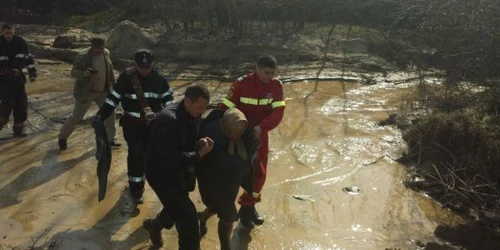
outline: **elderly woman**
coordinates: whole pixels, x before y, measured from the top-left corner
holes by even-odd
[[[218,228],[219,238],[222,250],[230,249],[230,240],[234,221],[238,221],[237,211],[235,201],[241,185],[248,193],[252,193],[252,162],[255,158],[258,143],[254,136],[252,129],[248,127],[248,123],[243,113],[235,108],[224,111],[216,110],[212,111],[200,128],[199,134],[200,138],[209,137],[214,141],[214,148],[212,152],[205,157],[200,165],[197,169],[197,176],[200,194],[205,205],[206,209],[198,214],[200,222],[200,232],[202,236],[207,233],[206,222],[212,216],[217,214],[219,219]]]

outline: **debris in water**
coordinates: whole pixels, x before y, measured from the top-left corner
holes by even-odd
[[[350,187],[345,187],[342,189],[343,191],[352,195],[354,195],[359,194],[360,190],[357,186],[348,186]]]
[[[426,247],[426,244],[419,240],[415,241],[415,243],[418,247],[422,248]]]
[[[310,201],[314,202],[316,200],[309,198],[312,196],[308,195],[292,195],[292,197],[298,200],[305,201]]]

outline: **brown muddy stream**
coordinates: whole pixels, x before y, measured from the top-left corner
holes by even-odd
[[[398,249],[419,249],[416,242],[436,241],[433,232],[438,223],[449,223],[457,218],[426,198],[404,187],[402,183],[406,170],[395,161],[405,148],[400,133],[395,127],[379,127],[377,122],[388,117],[388,113],[397,109],[401,99],[407,94],[409,86],[384,83],[368,86],[350,82],[297,82],[286,86],[287,108],[283,123],[271,135],[271,151],[267,182],[263,192],[263,202],[257,206],[267,221],[262,227],[257,227],[248,235],[236,225],[232,243],[234,249]],[[126,168],[126,146],[113,152],[113,162],[107,196],[103,202],[97,203],[97,186],[94,135],[89,125],[81,125],[69,140],[69,150],[60,153],[57,146],[57,134],[61,124],[49,123],[31,111],[31,128],[37,128],[29,137],[0,141],[0,249],[14,247],[26,249],[33,245],[39,249],[149,249],[148,235],[141,227],[143,220],[162,208],[149,186],[145,194],[145,203],[134,209],[124,189],[127,185]],[[61,79],[64,83],[56,86],[48,81],[28,86],[31,105],[50,117],[66,117],[71,111],[70,79]],[[218,221],[214,218],[209,221],[209,233],[202,241],[202,249],[218,249],[216,226]],[[163,233],[166,244],[164,249],[177,249],[176,230],[172,229]],[[219,97],[227,92],[228,84],[210,82],[211,89]],[[357,186],[360,190],[359,194],[349,194],[341,190],[347,186]],[[204,208],[196,191],[190,195],[199,209]],[[173,82],[179,94],[186,82]],[[0,138],[10,133],[9,128],[0,132]],[[124,143],[120,130],[118,139]]]

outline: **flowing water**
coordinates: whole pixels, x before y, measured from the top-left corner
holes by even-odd
[[[265,215],[266,223],[249,233],[235,224],[232,243],[234,249],[419,249],[417,242],[436,241],[433,232],[438,223],[451,223],[459,219],[421,195],[405,188],[402,183],[406,170],[394,160],[405,150],[400,131],[390,126],[381,127],[376,124],[397,109],[401,99],[408,93],[409,86],[384,83],[369,86],[351,82],[296,82],[285,87],[287,105],[285,117],[281,125],[271,133],[271,148],[267,182],[263,192],[263,200],[256,208]],[[159,211],[161,206],[151,189],[147,187],[144,204],[135,208],[124,190],[127,184],[126,169],[126,146],[113,151],[113,161],[106,199],[98,204],[94,134],[89,124],[80,126],[68,141],[68,151],[58,152],[57,134],[61,124],[47,121],[31,111],[30,126],[33,131],[29,137],[0,141],[0,249],[17,246],[24,250],[32,246],[48,249],[149,249],[148,235],[141,227],[143,220]],[[71,80],[57,79],[63,83],[55,85],[47,75],[46,81],[28,86],[31,105],[49,117],[66,117],[71,111]],[[209,221],[209,233],[202,241],[202,249],[218,249],[218,241],[216,229],[217,221],[215,217]],[[177,249],[177,235],[175,229],[164,231],[165,249]],[[215,96],[223,96],[228,90],[228,84],[212,82],[208,83]],[[190,195],[199,209],[204,208],[196,191]],[[180,92],[187,82],[173,82]],[[10,132],[7,127],[0,135],[5,137]],[[124,144],[120,131],[118,138]],[[355,192],[345,192],[345,187]],[[87,115],[95,113],[95,107]]]

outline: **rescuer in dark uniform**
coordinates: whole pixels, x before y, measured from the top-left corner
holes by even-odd
[[[144,179],[145,156],[150,137],[152,121],[156,118],[156,113],[173,100],[173,94],[168,82],[164,75],[152,67],[153,57],[153,51],[145,49],[140,49],[135,54],[135,66],[127,69],[119,77],[104,104],[100,109],[93,122],[101,122],[110,116],[120,102],[124,111],[124,115],[120,120],[120,125],[123,129],[123,134],[128,146],[128,155],[127,159],[129,183],[129,192],[135,203],[140,204],[143,202],[142,195],[144,191],[145,177]]]
[[[162,229],[170,229],[175,223],[179,238],[179,250],[198,250],[200,246],[199,226],[195,207],[189,197],[189,193],[195,189],[195,170],[199,162],[200,158],[212,151],[214,144],[211,138],[206,137],[198,140],[198,131],[201,117],[208,107],[210,98],[210,93],[204,85],[194,85],[187,88],[183,100],[179,103],[170,104],[160,112],[153,126],[150,143],[147,156],[146,175],[149,184],[155,192],[163,206],[162,211],[153,219],[144,220],[144,228],[149,232],[153,245],[159,247],[163,245],[161,234]]]
[[[2,25],[1,29],[0,46],[0,130],[6,125],[13,110],[14,121],[13,130],[15,136],[20,136],[24,135],[25,122],[27,119],[28,111],[27,113],[28,103],[27,95],[25,87],[26,79],[22,69],[27,67],[31,83],[36,80],[37,74],[33,59],[25,40],[21,37],[14,34],[14,28],[12,24],[7,23]]]

